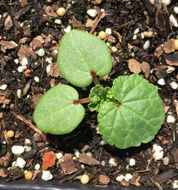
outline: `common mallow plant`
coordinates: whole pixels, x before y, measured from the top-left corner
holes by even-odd
[[[165,115],[163,106],[156,87],[140,76],[135,74],[128,76],[120,76],[114,80],[112,88],[100,86],[97,76],[103,77],[110,73],[112,66],[112,58],[109,50],[106,44],[95,36],[78,30],[72,30],[71,32],[64,35],[61,41],[58,54],[58,60],[57,60],[60,73],[68,82],[77,87],[87,87],[94,81],[95,86],[91,90],[88,98],[80,99],[77,90],[68,85],[57,85],[46,92],[39,101],[35,109],[33,117],[36,124],[39,129],[44,132],[59,135],[70,133],[72,131],[78,126],[84,117],[85,113],[85,110],[82,104],[87,102],[89,110],[98,112],[97,119],[99,126],[99,131],[103,138],[108,144],[113,145],[121,149],[138,146],[142,143],[147,143],[152,140],[159,130],[164,120]]]

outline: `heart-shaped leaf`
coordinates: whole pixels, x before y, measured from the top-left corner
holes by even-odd
[[[84,107],[80,104],[74,104],[74,100],[78,100],[79,96],[77,91],[73,88],[67,85],[59,85],[52,88],[44,94],[42,98],[41,98],[36,106],[33,117],[36,124],[38,128],[42,131],[53,134],[66,134],[74,130],[82,120],[84,116],[85,111]]]
[[[99,76],[104,76],[108,74],[111,70],[112,66],[112,59],[110,53],[110,52],[107,46],[102,40],[91,34],[77,30],[72,30],[72,31],[64,35],[61,40],[58,55],[58,65],[60,72],[65,79],[72,84],[79,87],[85,87],[91,84],[92,82],[92,77],[93,73]]]
[[[114,80],[113,89],[114,97],[119,103],[111,102],[106,102],[100,107],[98,116],[99,128],[100,133],[103,135],[103,139],[108,143],[122,149],[135,146],[140,146],[141,143],[146,143],[151,141],[160,128],[162,123],[164,122],[165,115],[163,107],[161,98],[160,98],[156,87],[138,75],[134,74],[130,76],[121,76]]]
[[[91,101],[92,102],[88,104],[88,109],[89,107],[90,111],[98,111],[101,105],[107,101],[108,101],[112,100],[113,96],[112,88],[108,87],[103,88],[102,86],[98,85],[97,85],[91,89],[90,93],[89,98]]]

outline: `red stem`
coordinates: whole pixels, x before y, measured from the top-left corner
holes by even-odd
[[[73,103],[75,105],[87,103],[89,103],[91,101],[88,97],[86,98],[81,99],[77,100],[74,100]]]

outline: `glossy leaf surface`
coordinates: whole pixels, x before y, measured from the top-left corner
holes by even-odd
[[[72,30],[72,31],[64,35],[61,40],[58,55],[58,65],[60,72],[65,79],[72,84],[79,87],[84,87],[89,86],[92,82],[92,80],[91,71],[95,72],[97,76],[104,76],[108,74],[111,70],[112,66],[112,60],[110,52],[107,46],[102,40],[91,34],[77,30]]]
[[[114,98],[118,101],[118,103],[112,102],[106,102],[100,107],[98,117],[99,126],[99,130],[102,135],[104,140],[111,145],[114,145],[119,148],[124,149],[129,147],[140,146],[141,143],[146,143],[152,140],[159,130],[164,120],[165,115],[163,107],[161,98],[160,98],[156,87],[138,75],[134,74],[130,76],[121,76],[114,80],[112,89],[114,94]]]
[[[54,134],[64,134],[69,133],[75,129],[82,120],[84,116],[85,112],[84,107],[80,104],[74,105],[73,102],[74,100],[78,100],[79,96],[77,91],[73,88],[67,85],[59,85],[52,88],[44,94],[42,98],[41,98],[36,106],[33,117],[36,124],[39,129],[44,132]]]

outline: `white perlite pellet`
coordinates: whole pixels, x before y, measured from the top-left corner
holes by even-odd
[[[112,52],[116,53],[118,49],[114,46],[113,45],[111,49],[112,51]]]
[[[42,178],[41,176],[42,180],[47,181],[51,180],[53,177],[53,175],[49,172],[51,171],[43,170],[42,173]]]
[[[111,35],[112,33],[112,32],[111,28],[106,28],[105,30],[106,34]]]
[[[57,159],[61,159],[63,156],[63,154],[59,152],[60,153],[57,153],[55,154]]]
[[[39,170],[40,168],[40,164],[36,164],[34,168],[35,170]]]
[[[124,178],[125,181],[127,182],[132,179],[133,175],[129,173],[127,173]]]
[[[176,120],[174,116],[170,115],[168,115],[166,120],[168,124],[169,123],[175,123]]]
[[[150,40],[148,40],[144,43],[143,48],[144,50],[148,49],[150,46]]]
[[[27,145],[24,146],[25,152],[30,152],[32,149],[32,147]]]
[[[88,9],[87,12],[88,15],[94,18],[95,16],[96,18],[97,13],[96,9]]]
[[[25,139],[25,144],[30,144],[31,142],[31,140],[29,139]]]
[[[4,84],[0,85],[0,90],[6,90],[7,86],[7,84]]]
[[[178,180],[174,180],[172,184],[172,188],[174,189],[177,189],[178,187]]]
[[[175,6],[173,10],[174,10],[175,14],[178,14],[178,6]]]
[[[163,149],[160,145],[156,144],[154,144],[153,147],[152,151],[153,155],[153,157],[155,161],[160,160],[162,159],[164,154]]]
[[[60,19],[56,19],[55,18],[54,23],[59,25],[63,23],[62,22]]]
[[[175,90],[178,88],[178,86],[177,82],[174,81],[170,83],[171,88]]]
[[[21,89],[18,89],[17,92],[17,97],[20,99],[22,97],[22,93]]]
[[[38,76],[34,76],[34,81],[38,83],[40,82],[40,80]]]
[[[74,154],[78,159],[80,154],[80,153],[78,149],[74,149]]]
[[[178,27],[178,23],[176,19],[173,15],[170,15],[169,19],[171,23],[172,23],[174,27]]]
[[[112,166],[117,166],[117,162],[116,159],[112,158],[110,158],[109,161],[109,165]]]
[[[45,54],[45,50],[42,48],[41,47],[38,51],[38,56],[43,57]]]
[[[51,68],[51,64],[48,64],[46,67],[46,73],[48,74],[50,72]]]
[[[135,159],[131,158],[129,161],[129,165],[132,166],[134,166],[136,163]]]
[[[157,83],[162,86],[165,85],[165,80],[163,78],[159,78],[161,79],[158,79]]]
[[[116,177],[116,181],[121,182],[124,180],[125,176],[124,175],[120,175]]]
[[[18,145],[14,145],[11,150],[13,154],[18,155],[18,154],[22,154],[25,150],[23,146]]]
[[[25,57],[23,57],[21,63],[22,66],[27,66],[28,64],[28,59]]]
[[[69,25],[68,24],[67,28],[64,29],[65,34],[66,33],[69,33],[71,30],[71,26]]]
[[[18,157],[20,158],[17,158],[15,165],[16,166],[21,167],[19,168],[24,168],[26,164],[26,161],[22,158]]]
[[[87,156],[92,157],[92,156],[91,152],[87,152],[86,154]]]
[[[14,61],[17,65],[19,63],[19,59],[14,59]]]
[[[140,33],[139,32],[139,28],[137,28],[134,30],[134,34]]]
[[[105,161],[103,161],[105,160],[101,161],[101,165],[104,166],[105,166]]]
[[[24,66],[19,66],[17,69],[18,72],[20,73],[27,69],[27,66],[23,65]]]
[[[103,139],[100,143],[102,146],[107,144]]]

